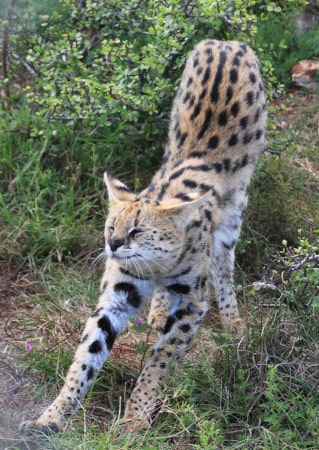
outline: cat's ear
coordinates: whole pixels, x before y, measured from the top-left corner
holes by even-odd
[[[208,202],[212,197],[212,191],[208,191],[208,192],[204,194],[198,193],[193,193],[187,194],[188,199],[184,201],[181,201],[177,199],[167,201],[160,204],[157,208],[160,213],[167,215],[172,218],[178,228],[184,229],[191,220],[195,212],[202,206],[208,203]]]
[[[107,188],[108,198],[111,203],[122,202],[132,202],[136,200],[136,195],[123,183],[117,179],[112,176],[109,171],[104,173],[104,181]]]

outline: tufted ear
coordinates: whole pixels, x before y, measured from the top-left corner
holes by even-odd
[[[117,179],[112,176],[109,171],[104,173],[104,181],[107,188],[108,196],[110,203],[123,202],[132,202],[136,200],[135,194],[123,183]]]
[[[202,206],[208,203],[208,202],[212,197],[212,191],[209,191],[203,195],[200,193],[194,193],[186,194],[190,201],[180,201],[176,199],[165,201],[158,206],[157,207],[158,212],[166,215],[172,218],[178,228],[184,229],[191,220],[195,212]]]

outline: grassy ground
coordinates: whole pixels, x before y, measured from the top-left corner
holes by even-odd
[[[6,181],[15,195],[0,194],[1,208],[0,271],[1,342],[0,373],[0,449],[170,449],[319,449],[319,351],[318,346],[319,324],[318,250],[319,208],[319,133],[318,94],[293,92],[270,105],[269,148],[262,160],[251,191],[251,202],[238,252],[236,285],[243,315],[247,318],[248,332],[244,338],[236,341],[220,332],[216,313],[213,307],[183,366],[175,373],[171,384],[165,387],[161,412],[151,429],[133,434],[122,434],[119,421],[127,398],[156,335],[148,330],[145,324],[136,325],[134,321],[114,347],[110,361],[98,378],[79,412],[72,419],[63,436],[33,439],[21,437],[18,432],[19,422],[40,412],[57,393],[72,357],[85,319],[95,304],[102,267],[90,267],[103,244],[102,233],[104,210],[97,208],[103,196],[102,186],[96,178],[96,194],[88,199],[71,186],[51,186],[53,177],[47,169],[45,179],[35,178],[40,161],[54,157],[36,138],[24,139],[20,128],[21,144],[33,146],[32,160],[10,167],[8,153],[18,151],[13,145],[12,131],[7,129],[2,142],[1,164],[7,164]],[[46,185],[55,193],[47,211],[42,208],[43,197],[51,195]],[[76,169],[70,160],[69,172],[76,178]]]

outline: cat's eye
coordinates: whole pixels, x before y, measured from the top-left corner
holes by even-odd
[[[128,233],[131,238],[137,237],[136,236],[141,234],[143,231],[139,228],[131,228]]]

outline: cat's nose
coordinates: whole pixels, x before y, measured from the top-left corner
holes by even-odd
[[[111,250],[112,251],[114,252],[115,251],[121,246],[124,244],[124,240],[122,239],[109,239],[108,242],[108,244]]]

